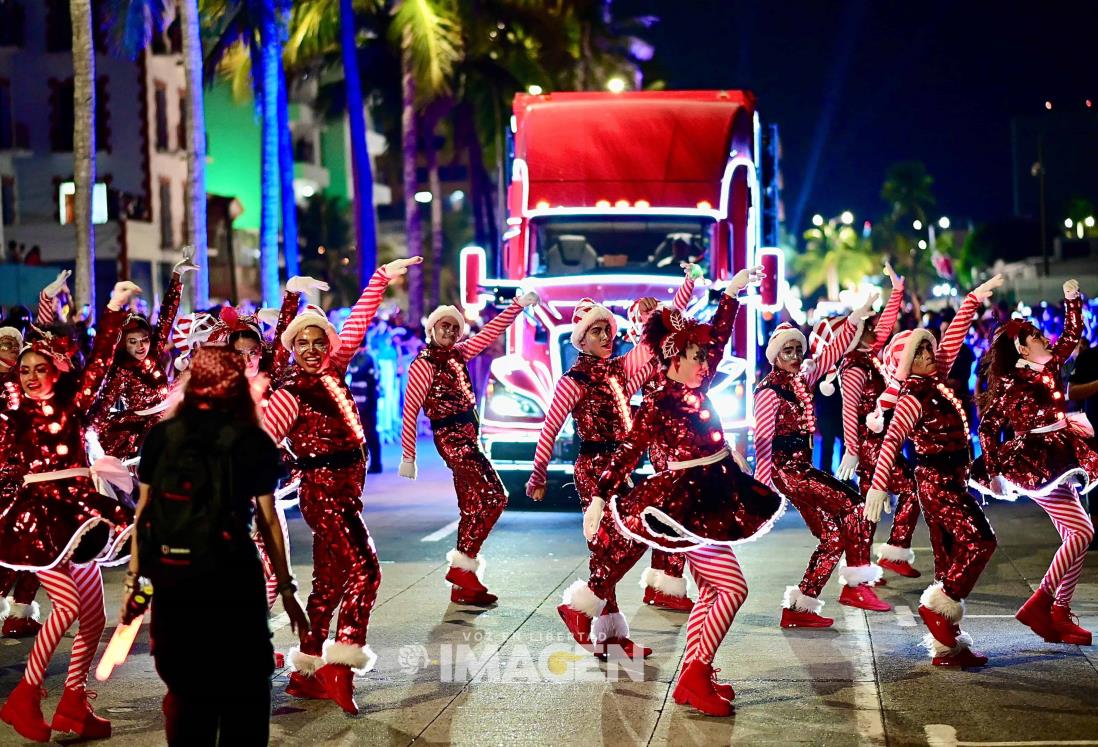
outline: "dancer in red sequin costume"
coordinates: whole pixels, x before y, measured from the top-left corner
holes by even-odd
[[[463,314],[455,306],[441,306],[429,315],[425,328],[428,344],[410,364],[404,404],[401,441],[403,454],[399,474],[408,479],[416,479],[416,445],[418,416],[422,408],[431,421],[435,445],[453,475],[460,516],[455,549],[446,554],[450,567],[445,578],[452,586],[451,601],[459,604],[492,605],[498,598],[483,585],[484,557],[478,553],[507,504],[507,495],[500,478],[479,445],[479,424],[468,362],[488,348],[514,321],[522,310],[539,302],[537,293],[529,292],[517,298],[478,333],[462,341],[467,326]]]
[[[843,587],[839,601],[844,605],[877,611],[888,611],[892,606],[877,597],[871,586],[880,578],[881,568],[870,563],[872,528],[859,511],[861,496],[847,485],[812,465],[812,439],[816,428],[811,389],[846,349],[863,320],[871,314],[876,293],[839,325],[837,332],[819,346],[814,358],[804,359],[806,340],[801,332],[785,322],[776,328],[768,343],[765,355],[774,368],[756,386],[756,479],[775,489],[796,507],[818,543],[799,585],[787,587],[783,602],[781,627],[830,627],[834,620],[820,615],[823,605],[819,595],[845,553],[846,566],[839,571]],[[826,319],[818,326],[830,326]]]
[[[0,447],[4,456],[0,480],[19,482],[14,499],[0,510],[0,566],[36,572],[48,594],[53,608],[35,639],[23,677],[0,710],[0,718],[29,740],[48,741],[51,729],[74,733],[87,740],[111,736],[111,724],[92,712],[84,686],[105,625],[101,565],[124,562],[128,548],[124,547],[132,524],[132,511],[97,491],[95,481],[107,477],[125,482],[130,476],[117,460],[106,458],[89,467],[84,444],[88,410],[107,370],[125,317],[124,307],[140,289],[129,281],[117,284],[98,328],[95,346],[85,369],[78,375],[71,370],[71,351],[63,347],[60,338],[46,337],[25,345],[17,360],[23,397],[17,409],[0,416]],[[75,621],[80,627],[73,645],[63,695],[51,724],[46,724],[40,707],[45,670],[61,638]]]
[[[936,666],[983,666],[988,658],[972,651],[971,637],[959,630],[964,611],[963,601],[971,592],[996,547],[996,537],[976,499],[968,491],[971,451],[969,424],[962,405],[945,380],[979,307],[1003,281],[999,275],[969,293],[938,344],[930,332],[922,329],[901,332],[893,338],[884,354],[891,383],[877,403],[880,411],[894,406],[895,411],[885,435],[864,509],[867,519],[876,523],[888,508],[888,489],[898,455],[905,441],[911,439],[916,456],[914,472],[917,494],[930,534],[935,563],[935,580],[921,595],[919,613],[931,632],[924,640]],[[874,424],[882,422],[881,413],[875,413]]]
[[[105,380],[91,414],[92,425],[103,453],[125,460],[137,456],[145,435],[160,418],[161,410],[157,407],[169,396],[170,382],[162,360],[171,342],[171,331],[179,307],[183,285],[183,274],[199,269],[186,251],[183,259],[174,266],[171,280],[164,295],[155,329],[151,327],[147,319],[139,314],[132,314],[126,319],[114,363]]]
[[[841,390],[845,452],[836,475],[841,480],[851,480],[856,474],[860,493],[864,497],[870,488],[873,470],[883,437],[883,432],[870,430],[865,420],[875,409],[878,398],[887,386],[880,354],[891,336],[901,308],[904,292],[903,279],[896,275],[890,264],[885,264],[885,273],[891,280],[892,290],[887,303],[878,318],[870,317],[859,329],[836,368]],[[914,555],[911,545],[919,514],[912,469],[903,455],[898,455],[888,490],[898,499],[889,541],[877,546],[878,565],[905,577],[917,578],[922,574],[912,566]],[[832,373],[821,382],[820,391],[827,397],[833,392]]]
[[[1016,617],[1047,641],[1091,646],[1092,633],[1079,625],[1070,608],[1075,587],[1083,569],[1087,548],[1094,536],[1094,526],[1079,497],[1098,485],[1098,455],[1087,442],[1094,432],[1084,416],[1074,417],[1066,412],[1060,371],[1078,344],[1083,325],[1077,280],[1064,283],[1065,321],[1063,331],[1054,347],[1030,321],[1014,319],[1001,327],[981,363],[981,392],[978,401],[981,417],[979,432],[983,454],[974,466],[971,484],[985,494],[1011,501],[1020,496],[1028,496],[1048,512],[1063,541],[1040,585],[1018,612]],[[1013,436],[1000,444],[1000,433],[1008,428]]]
[[[362,517],[366,465],[364,429],[344,378],[346,367],[362,340],[390,282],[422,258],[398,259],[378,269],[338,333],[320,309],[310,306],[290,323],[280,342],[293,353],[295,364],[272,395],[264,414],[264,424],[278,443],[285,438],[302,474],[299,492],[301,514],[313,532],[313,582],[307,605],[311,628],[301,648],[290,652],[294,670],[287,692],[298,697],[329,698],[350,714],[359,712],[354,699],[353,673],[369,671],[376,657],[366,644],[368,622],[380,580],[380,569],[373,543]],[[327,640],[336,606],[340,610],[334,641]]]
[[[778,494],[754,480],[740,467],[724,437],[720,416],[706,394],[729,338],[738,305],[733,295],[723,295],[712,326],[687,319],[677,310],[665,309],[652,316],[645,328],[645,341],[657,354],[663,370],[662,384],[645,397],[626,439],[599,480],[600,495],[612,496],[610,509],[619,529],[642,545],[683,557],[699,587],[699,597],[689,616],[686,654],[673,697],[678,704],[689,704],[708,715],[729,716],[734,688],[716,681],[713,659],[747,593],[747,585],[731,546],[766,533],[785,506]],[[666,459],[658,473],[628,493],[617,495],[645,449],[658,443]],[[585,519],[585,533],[592,538],[605,527],[596,498]],[[762,273],[757,267],[750,278],[757,282]]]

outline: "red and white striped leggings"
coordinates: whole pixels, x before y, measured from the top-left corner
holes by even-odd
[[[278,584],[273,563],[266,548],[261,534],[257,528],[253,534],[253,538],[259,551],[264,574],[266,591],[269,608],[273,608],[275,602],[279,596],[277,592]],[[287,521],[285,517],[284,509],[276,502],[275,509],[283,539],[288,565],[290,562],[290,546]]]
[[[1048,514],[1062,539],[1062,545],[1056,553],[1048,570],[1042,580],[1040,588],[1054,597],[1054,603],[1061,606],[1069,606],[1084,565],[1088,546],[1094,537],[1094,528],[1090,517],[1072,488],[1061,487],[1046,496],[1033,498]]]
[[[37,574],[47,592],[52,608],[32,646],[24,677],[29,684],[41,687],[47,666],[62,636],[77,621],[80,627],[73,643],[65,685],[66,689],[84,686],[106,623],[101,569],[97,563],[82,565],[63,563],[50,570],[38,571]]]
[[[696,659],[711,663],[739,608],[747,598],[748,588],[736,556],[730,547],[722,545],[708,545],[684,554],[699,591],[698,597],[690,613],[687,629],[687,644],[684,664]]]

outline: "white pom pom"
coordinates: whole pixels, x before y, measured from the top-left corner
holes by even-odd
[[[815,370],[817,365],[815,360],[811,358],[803,360],[800,367],[800,372],[807,375],[812,374]]]
[[[884,428],[884,414],[882,410],[876,409],[866,417],[866,422],[868,428],[875,433],[881,433]]]
[[[819,387],[821,394],[830,397],[835,393],[835,386],[832,378],[829,377],[822,380]]]

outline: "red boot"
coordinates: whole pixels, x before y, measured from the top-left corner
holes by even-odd
[[[455,566],[451,566],[448,571],[445,580],[456,587],[460,587],[472,592],[485,592],[488,590],[473,571],[461,568]]]
[[[867,584],[861,584],[856,586],[843,586],[840,594],[839,603],[848,606],[873,611],[890,611],[892,606],[877,596],[873,589]]]
[[[817,613],[787,608],[783,608],[780,625],[783,628],[827,628],[833,626],[834,619],[823,617]]]
[[[314,677],[324,688],[328,698],[335,702],[348,714],[357,716],[360,712],[354,698],[354,691],[353,674],[349,666],[344,664],[326,664],[317,671]]]
[[[576,642],[589,651],[593,650],[593,645],[590,637],[592,618],[585,614],[573,609],[568,604],[560,604],[557,609],[559,615]]]
[[[653,587],[649,586],[645,586],[643,600],[642,599],[643,604],[648,605],[652,605],[656,591]]]
[[[9,638],[19,638],[32,637],[36,636],[41,629],[42,625],[40,622],[30,617],[17,617],[13,616],[5,619],[2,629],[2,637]]]
[[[602,645],[600,650],[596,650],[596,657],[604,661],[618,653],[629,659],[634,659],[638,653],[645,659],[649,658],[653,652],[651,648],[637,643],[626,637],[614,637],[606,640]]]
[[[714,668],[713,670],[713,682],[714,690],[723,698],[731,702],[735,699],[735,694],[733,686],[729,683],[719,681],[716,676],[720,669]]]
[[[665,610],[689,612],[692,609],[694,602],[685,596],[675,596],[652,589],[646,587],[645,599],[645,603]],[[652,591],[651,596],[649,599],[649,591]]]
[[[1047,642],[1060,642],[1059,634],[1054,626],[1051,614],[1053,603],[1053,598],[1045,589],[1039,588],[1022,606],[1015,615],[1016,619],[1032,629],[1039,636]]]
[[[490,606],[496,604],[497,600],[497,596],[486,591],[479,592],[466,589],[458,586],[454,586],[451,591],[451,602],[457,604],[480,606]]]
[[[883,568],[891,571],[901,576],[909,578],[920,578],[921,572],[914,568],[909,562],[900,560],[892,560],[881,558],[878,561],[878,565]]]
[[[446,576],[446,580],[453,585],[451,595],[451,602],[459,604],[467,604],[481,606],[486,606],[496,603],[497,595],[490,594],[474,572],[469,570],[451,566]]]
[[[918,609],[919,615],[927,626],[933,638],[946,647],[951,649],[957,646],[957,637],[960,632],[958,625],[952,622],[944,616],[921,604]]]
[[[988,657],[977,652],[972,651],[966,647],[962,647],[957,651],[952,653],[936,656],[932,660],[933,666],[954,667],[966,668],[973,667],[981,667],[986,665],[988,661]]]
[[[303,699],[328,699],[329,696],[325,687],[315,676],[308,676],[301,672],[296,671],[291,673],[289,683],[286,688],[286,693],[292,697]]]
[[[282,652],[274,651],[274,663],[276,669],[281,669],[285,667],[285,656]]]
[[[1054,604],[1051,608],[1051,622],[1061,642],[1076,645],[1092,646],[1092,635],[1090,631],[1077,624],[1078,618],[1071,612],[1070,608]]]
[[[0,709],[0,719],[14,728],[20,735],[29,740],[39,742],[49,742],[51,733],[50,726],[45,722],[41,709],[41,700],[45,693],[41,687],[30,684],[22,678],[17,686]]]
[[[731,716],[733,710],[731,702],[718,694],[714,687],[714,671],[711,665],[695,658],[685,665],[673,693],[673,698],[677,704],[690,706],[707,715],[719,717]]]
[[[74,733],[81,738],[86,740],[110,738],[112,730],[110,721],[95,714],[88,701],[95,698],[95,693],[86,691],[84,686],[73,688],[66,687],[53,718],[52,725],[53,731]]]

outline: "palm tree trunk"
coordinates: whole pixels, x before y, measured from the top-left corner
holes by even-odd
[[[827,288],[828,300],[835,301],[839,300],[839,294],[840,290],[839,285],[838,267],[833,263],[828,266],[827,273]]]
[[[416,169],[417,162],[416,103],[416,82],[409,52],[411,32],[405,31],[402,48],[402,140],[403,178],[405,217],[405,226],[408,257],[422,255],[422,228],[419,216],[419,207],[414,198],[417,186]],[[423,318],[423,286],[421,265],[408,268],[409,325],[414,328],[420,324]]]
[[[280,43],[278,58],[278,121],[279,169],[282,225],[282,241],[287,278],[299,275],[299,255],[296,196],[294,188],[294,156],[292,136],[289,119],[287,84],[282,60]]]
[[[87,305],[93,319],[95,312],[95,238],[92,211],[92,195],[95,181],[96,138],[95,57],[91,0],[69,0],[73,36],[72,51],[74,75],[74,124],[73,163],[75,188],[74,201],[74,224],[76,235],[76,301],[79,306]]]
[[[273,307],[278,304],[279,288],[278,255],[278,238],[280,203],[278,90],[279,86],[279,53],[280,47],[277,25],[273,22],[261,30],[261,195],[260,222],[260,283],[263,306]]]
[[[203,309],[209,305],[209,268],[208,261],[205,171],[206,153],[206,141],[204,115],[204,93],[202,85],[202,70],[203,54],[198,7],[198,0],[180,0],[180,20],[186,81],[186,145],[188,172],[186,208],[188,214],[186,243],[194,247],[194,259],[199,268],[193,280],[194,308]]]
[[[376,219],[373,192],[372,165],[367,146],[367,135],[355,37],[356,28],[352,0],[340,0],[341,52],[345,83],[345,98],[350,136],[355,240],[357,249],[359,278],[362,288],[367,284],[376,264]]]
[[[426,131],[424,139],[425,155],[428,174],[429,188],[432,196],[431,205],[431,273],[430,294],[431,308],[437,307],[440,303],[441,270],[443,263],[444,238],[442,197],[438,161],[438,153],[435,143],[436,129],[440,112],[437,108],[425,118]]]

